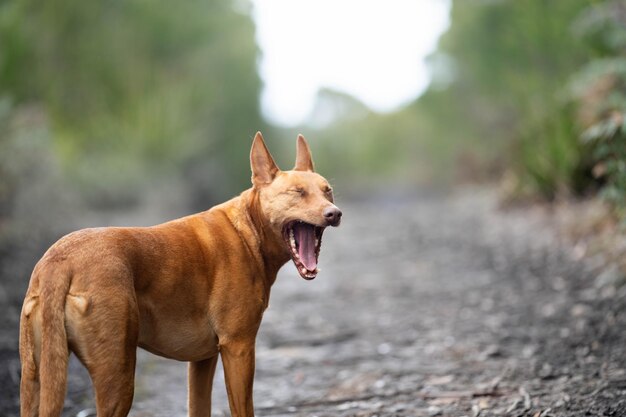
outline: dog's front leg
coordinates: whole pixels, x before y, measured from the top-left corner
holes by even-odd
[[[212,384],[218,357],[216,354],[214,357],[205,360],[189,363],[188,377],[189,401],[189,417],[211,417],[211,402]]]
[[[253,382],[255,366],[255,341],[254,340],[242,342],[243,341],[232,342],[225,345],[220,345],[220,349],[225,373],[225,379],[231,412],[232,417],[254,417],[253,400]]]

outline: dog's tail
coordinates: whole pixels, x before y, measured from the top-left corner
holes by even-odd
[[[22,363],[21,400],[21,417],[27,417],[38,415],[42,417],[60,416],[63,408],[67,382],[67,370],[69,351],[65,322],[65,303],[70,284],[70,278],[68,273],[48,269],[44,267],[39,269],[38,276],[31,279],[31,286],[34,280],[39,280],[39,290],[37,295],[27,296],[22,310],[20,332],[20,354]]]

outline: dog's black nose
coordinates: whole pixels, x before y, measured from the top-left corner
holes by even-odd
[[[334,226],[338,226],[340,222],[342,216],[342,212],[337,207],[333,206],[325,208],[323,214],[328,224]]]

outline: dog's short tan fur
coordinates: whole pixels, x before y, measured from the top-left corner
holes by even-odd
[[[72,350],[88,369],[94,386],[98,416],[126,416],[133,399],[136,350],[138,346],[161,356],[189,362],[189,415],[209,417],[212,382],[218,355],[223,359],[230,408],[233,416],[253,416],[252,390],[255,358],[255,339],[278,269],[290,259],[289,246],[284,237],[284,225],[297,220],[322,227],[338,225],[341,213],[333,204],[332,192],[326,180],[315,172],[308,145],[302,136],[298,136],[296,165],[293,171],[279,171],[265,145],[258,132],[251,149],[252,187],[237,197],[210,210],[152,227],[140,228],[99,228],[82,230],[67,235],[51,247],[34,268],[22,311],[20,334],[20,353],[22,365],[21,394],[21,416],[60,416],[64,402],[68,355]]]

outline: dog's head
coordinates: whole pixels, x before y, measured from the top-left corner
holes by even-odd
[[[323,232],[327,226],[339,226],[342,213],[334,204],[332,189],[327,180],[315,172],[309,146],[302,135],[298,135],[296,163],[292,171],[281,171],[276,165],[263,140],[260,132],[255,135],[251,151],[252,182],[259,195],[260,208],[272,231],[284,244],[301,276],[306,279],[314,279],[318,273],[317,264]]]

